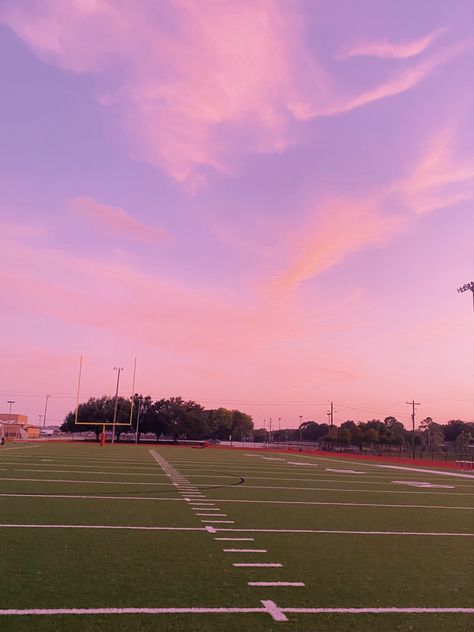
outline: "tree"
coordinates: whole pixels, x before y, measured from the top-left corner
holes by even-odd
[[[469,443],[471,438],[471,432],[462,431],[456,438],[454,442],[454,445],[456,452],[462,454],[467,452],[469,447]]]
[[[323,437],[326,436],[329,430],[329,425],[325,423],[320,424],[314,421],[306,421],[301,424],[301,435],[303,440],[308,441],[317,441]]]
[[[428,417],[423,419],[420,425],[420,429],[423,437],[428,450],[433,450],[437,449],[441,446],[444,441],[443,426],[433,421],[432,417]]]
[[[447,425],[443,425],[444,432],[444,436],[447,441],[453,441],[463,432],[474,432],[474,424],[465,422],[458,419],[456,420],[450,420]]]
[[[115,405],[115,397],[104,396],[97,398],[90,398],[87,402],[79,404],[77,417],[80,424],[75,424],[76,415],[76,411],[72,411],[67,414],[65,420],[60,429],[65,432],[78,432],[91,431],[95,432],[97,441],[105,423],[109,424],[113,421]],[[130,419],[130,400],[121,397],[117,398],[117,412],[116,423],[128,423]],[[119,438],[124,426],[117,426],[116,429],[117,438]],[[84,422],[92,422],[88,424],[84,424]]]

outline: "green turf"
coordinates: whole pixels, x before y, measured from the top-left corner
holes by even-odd
[[[184,607],[261,607],[261,600],[271,600],[284,607],[473,607],[474,537],[253,532],[241,530],[264,529],[443,532],[474,533],[474,480],[448,477],[433,473],[377,469],[367,463],[265,452],[249,458],[250,451],[202,450],[170,447],[43,443],[33,447],[7,445],[0,453],[0,493],[33,496],[0,496],[0,524],[201,527],[205,525],[179,494],[149,452],[154,449],[219,507],[235,524],[215,524],[219,537],[254,537],[254,542],[221,542],[205,531],[158,531],[95,529],[0,528],[0,608]],[[267,614],[206,614],[47,616],[40,615],[0,617],[0,630],[20,632],[139,632],[238,631],[345,632],[463,632],[474,628],[474,615],[457,614],[288,614],[289,622],[276,622]],[[453,485],[453,489],[416,489],[393,482],[414,480]],[[305,587],[249,587],[247,581],[304,581]],[[282,568],[235,568],[231,563],[247,561],[282,562]],[[267,548],[267,554],[224,553],[223,548]],[[318,467],[295,466],[287,461],[311,463]],[[346,470],[359,470],[364,474],[352,474]]]

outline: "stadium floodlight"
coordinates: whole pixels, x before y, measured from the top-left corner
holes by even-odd
[[[472,281],[470,282],[465,284],[458,288],[457,289],[457,293],[462,293],[470,290],[472,292],[473,296],[473,310],[474,308],[474,282]]]

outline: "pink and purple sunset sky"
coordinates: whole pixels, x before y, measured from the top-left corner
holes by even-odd
[[[0,412],[14,399],[13,412],[27,414],[36,423],[49,393],[48,423],[60,423],[74,404],[79,356],[85,354],[82,395],[114,394],[116,366],[124,366],[121,394],[130,394],[133,358],[137,357],[137,391],[159,397],[181,395],[210,407],[238,408],[252,414],[256,427],[271,417],[287,428],[299,425],[299,417],[324,422],[329,400],[336,401],[335,423],[394,415],[408,425],[412,398],[419,402],[418,420],[429,415],[438,421],[473,418],[472,296],[455,289],[473,278],[473,0],[147,0],[0,0],[0,65],[2,74],[0,180],[1,331]]]

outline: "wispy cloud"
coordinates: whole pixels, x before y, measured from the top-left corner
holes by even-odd
[[[298,18],[273,0],[247,0],[237,3],[184,0],[159,3],[143,0],[138,12],[135,5],[121,0],[65,3],[61,0],[17,4],[11,3],[2,12],[3,20],[43,59],[75,72],[114,70],[118,83],[100,95],[101,103],[115,112],[130,137],[135,156],[163,169],[176,179],[196,188],[209,168],[225,173],[241,151],[280,151],[292,141],[290,104],[301,99],[312,99],[309,86],[316,83],[325,92],[329,81],[320,64],[307,53],[300,38],[301,26]]]
[[[368,54],[406,59],[408,65],[361,94],[340,84],[318,57],[313,45],[308,43],[302,18],[290,3],[280,3],[275,0],[243,0],[239,3],[204,0],[178,0],[156,3],[151,0],[142,0],[139,12],[134,4],[123,0],[75,0],[71,3],[60,0],[26,0],[21,3],[8,2],[0,13],[0,18],[44,60],[76,73],[93,73],[100,104],[112,111],[128,135],[134,156],[163,170],[192,190],[196,190],[212,170],[227,175],[248,152],[281,152],[302,138],[299,123],[321,116],[338,115],[388,97],[408,91],[436,68],[466,50],[461,46],[444,47],[412,66],[409,59],[428,47],[438,35],[438,30],[417,41],[401,45],[381,43],[352,48],[349,56]]]
[[[338,59],[346,59],[361,56],[368,56],[387,59],[405,59],[416,56],[426,50],[433,42],[437,38],[447,30],[445,29],[437,29],[426,36],[406,42],[391,42],[387,40],[371,41],[362,41],[343,52],[338,55]]]
[[[386,186],[369,192],[365,195],[345,198],[333,197],[323,203],[310,205],[299,225],[291,232],[287,242],[287,265],[270,283],[271,291],[284,294],[333,266],[339,264],[352,254],[368,247],[377,247],[387,243],[411,224],[416,214],[427,213],[472,198],[472,181],[474,176],[472,160],[455,159],[454,134],[452,128],[447,128],[429,140],[420,157],[407,177],[394,181]]]
[[[446,63],[460,55],[472,50],[472,43],[468,41],[463,41],[456,44],[443,47],[422,60],[396,71],[387,79],[383,80],[373,87],[358,94],[343,94],[329,102],[324,108],[315,108],[309,103],[300,104],[294,111],[296,117],[301,120],[309,120],[321,116],[332,116],[346,113],[383,99],[404,93],[417,85],[428,76],[439,66]]]
[[[148,243],[154,243],[161,242],[169,237],[164,228],[140,222],[122,208],[100,203],[93,199],[87,196],[82,196],[71,200],[71,208],[79,215],[87,218],[108,231],[121,235],[130,239]]]

